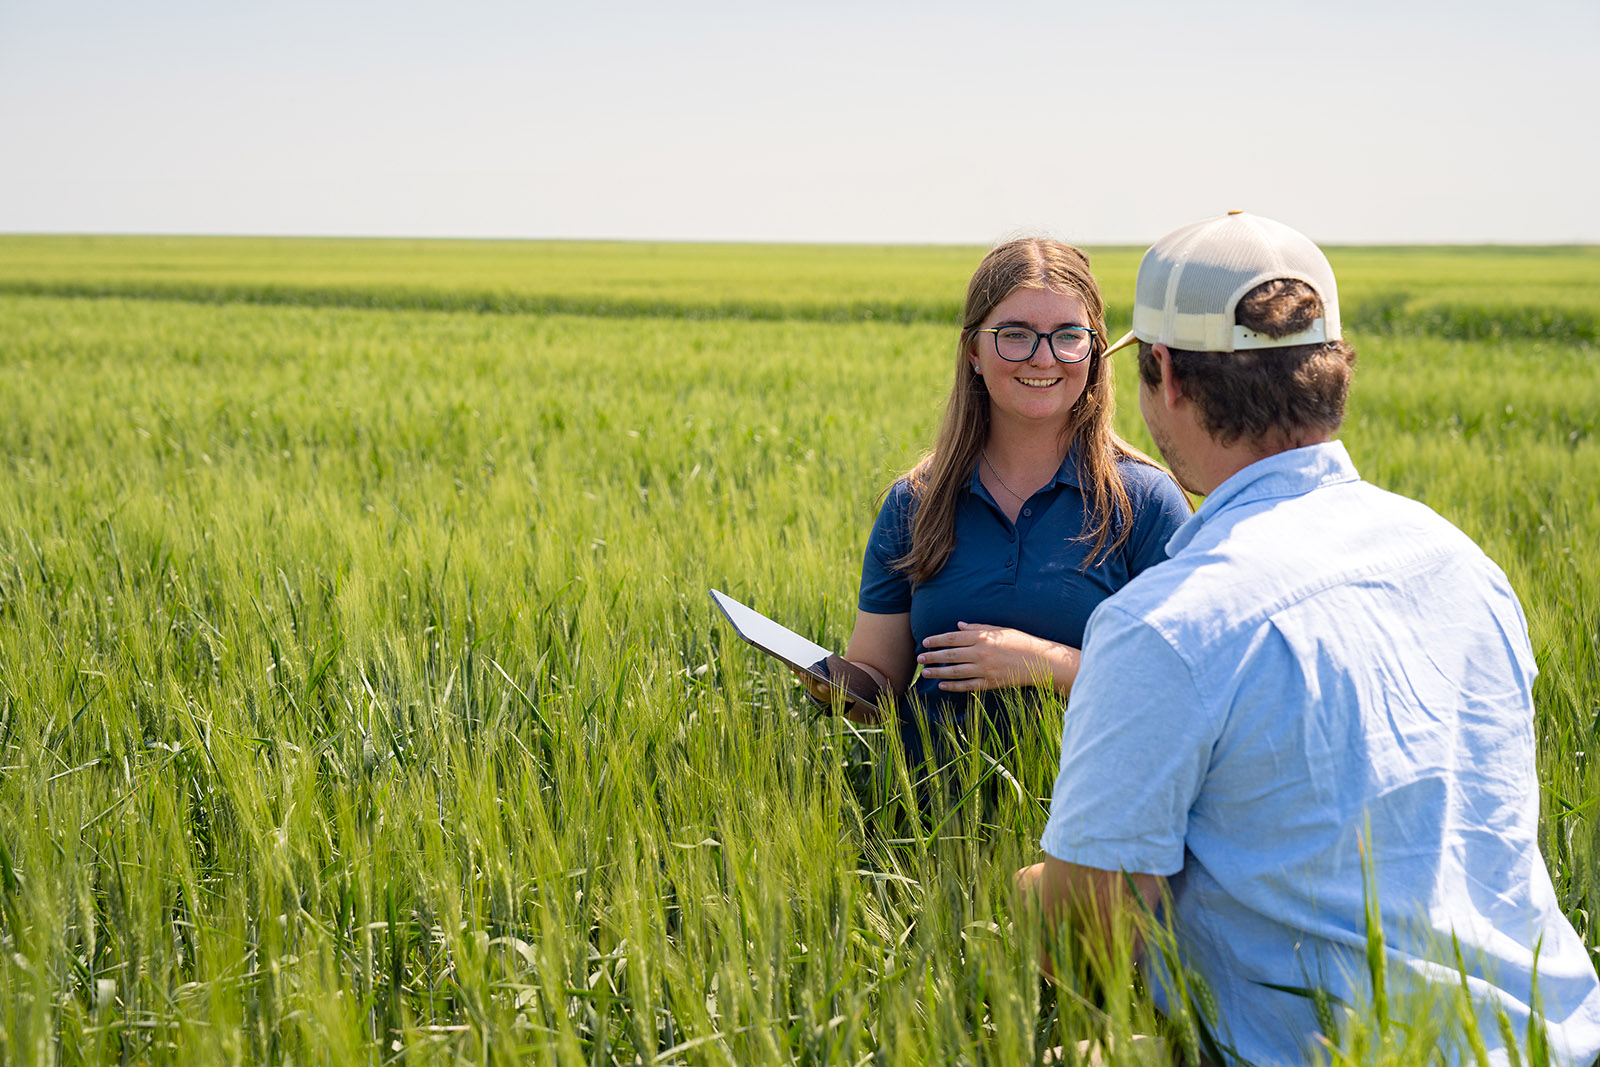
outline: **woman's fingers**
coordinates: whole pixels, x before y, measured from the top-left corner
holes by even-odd
[[[941,681],[940,688],[945,691],[964,692],[1026,684],[1038,671],[1039,641],[1013,629],[985,624],[961,622],[957,631],[930,636],[924,643],[928,650],[918,656],[924,675]]]
[[[932,635],[923,640],[925,651],[918,655],[917,660],[919,664],[959,662],[973,659],[980,655],[979,645],[994,645],[997,636],[1004,633],[1002,629],[963,623],[959,623],[961,630]]]
[[[993,663],[987,662],[993,657],[982,655],[978,649],[970,646],[928,652],[918,657],[925,676],[939,680],[941,689],[947,691],[966,692],[992,688],[1002,684]]]
[[[1001,628],[992,627],[982,624],[971,624],[958,622],[959,630],[929,636],[922,641],[926,650],[917,656],[917,662],[923,665],[925,673],[929,665],[975,663],[983,654],[978,645],[993,645],[997,636],[1006,632]]]
[[[960,630],[931,635],[923,640],[924,649],[936,649],[971,646],[979,639],[976,633]]]
[[[789,670],[801,681],[809,696],[820,703],[827,703],[831,700],[832,694],[831,687],[826,683],[803,671],[791,666]]]
[[[959,647],[967,647],[986,641],[993,640],[1011,631],[1007,628],[978,623],[958,622],[958,630],[931,635],[923,640],[924,647],[929,649]]]
[[[962,660],[953,662],[930,664],[924,665],[923,674],[929,677],[943,679],[971,677],[983,674],[982,664],[969,660]]]
[[[939,690],[947,692],[975,692],[1004,687],[1002,682],[982,676],[944,680],[939,683]]]

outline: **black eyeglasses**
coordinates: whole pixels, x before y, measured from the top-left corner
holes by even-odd
[[[1095,329],[1078,326],[1066,326],[1047,333],[1041,333],[1025,326],[1013,325],[976,330],[975,332],[992,334],[996,353],[1002,359],[1009,362],[1023,362],[1032,358],[1041,340],[1046,341],[1052,354],[1059,362],[1071,364],[1081,361],[1091,355]]]

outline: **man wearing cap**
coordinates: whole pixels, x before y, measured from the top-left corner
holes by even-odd
[[[1323,991],[1350,1005],[1369,1004],[1367,902],[1375,904],[1386,950],[1388,994],[1399,1007],[1469,994],[1490,1059],[1506,1062],[1497,1010],[1524,1042],[1530,1015],[1541,1013],[1553,1062],[1588,1066],[1600,1052],[1600,985],[1581,941],[1561,912],[1538,847],[1531,688],[1536,671],[1523,612],[1503,573],[1464,534],[1423,505],[1364,484],[1338,440],[1354,352],[1341,339],[1335,276],[1310,239],[1277,222],[1233,212],[1173,232],[1150,249],[1139,267],[1132,335],[1139,342],[1140,406],[1154,439],[1181,483],[1207,499],[1167,545],[1168,557],[1106,601],[1092,614],[1064,725],[1060,768],[1042,844],[1048,858],[1018,880],[1039,886],[1047,916],[1096,930],[1093,916],[1128,904],[1134,887],[1153,906],[1164,896],[1181,966],[1215,997],[1214,1034],[1227,1054],[1255,1064],[1304,1063],[1320,1048],[1315,1000],[1287,989]],[[1174,1012],[1174,960],[1150,959],[1147,977],[1159,1007]]]

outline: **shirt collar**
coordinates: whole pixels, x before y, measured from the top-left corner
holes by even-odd
[[[1051,482],[1041,487],[1039,491],[1065,484],[1081,490],[1082,484],[1080,479],[1077,459],[1078,451],[1075,445],[1067,451]],[[979,492],[981,485],[980,477],[983,461],[981,457],[974,466],[968,485],[969,491],[975,494]]]
[[[1359,480],[1359,475],[1342,442],[1337,440],[1280,452],[1246,466],[1227,479],[1208,496],[1197,511],[1173,534],[1166,547],[1168,556],[1175,556],[1196,537],[1205,524],[1226,510],[1270,499],[1298,496],[1326,486]]]

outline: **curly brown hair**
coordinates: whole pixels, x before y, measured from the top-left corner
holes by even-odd
[[[1298,440],[1309,435],[1329,435],[1342,424],[1356,352],[1342,340],[1222,353],[1170,349],[1172,372],[1185,397],[1196,403],[1202,427],[1222,446],[1242,440],[1269,443]],[[1305,329],[1323,313],[1322,302],[1313,288],[1302,280],[1282,279],[1263,282],[1240,299],[1234,316],[1238,324],[1276,339]],[[1138,362],[1141,381],[1152,388],[1160,383],[1160,369],[1150,344],[1140,342]]]

